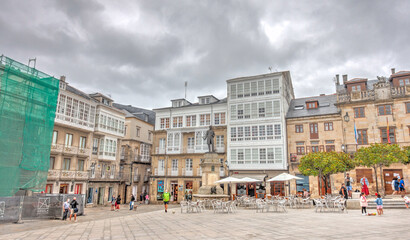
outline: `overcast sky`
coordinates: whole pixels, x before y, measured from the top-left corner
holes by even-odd
[[[196,96],[212,94],[219,98],[226,97],[226,79],[269,73],[268,67],[278,71],[290,70],[296,97],[302,97],[333,93],[335,89],[333,79],[335,74],[348,74],[349,78],[362,77],[373,79],[377,76],[389,76],[391,67],[401,70],[410,70],[410,1],[299,1],[196,1],[118,1],[82,1],[78,0],[64,1],[39,1],[3,0],[0,4],[0,53],[27,64],[28,58],[36,57],[38,69],[55,76],[66,75],[70,84],[88,93],[99,91],[111,95],[115,102],[146,108],[166,107],[170,105],[169,100],[184,97],[184,82],[188,80],[188,100],[197,101]]]

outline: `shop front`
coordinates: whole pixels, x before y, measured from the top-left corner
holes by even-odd
[[[193,182],[191,181],[185,181],[185,191],[184,196],[185,200],[190,201],[188,200],[192,200],[193,184]]]

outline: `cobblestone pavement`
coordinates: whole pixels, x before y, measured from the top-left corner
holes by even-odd
[[[254,210],[239,209],[237,213],[231,214],[215,214],[210,209],[202,213],[181,214],[178,208],[171,210],[166,213],[162,210],[152,211],[163,206],[155,206],[150,209],[146,208],[147,212],[142,211],[129,213],[124,210],[116,213],[123,215],[106,214],[92,220],[88,220],[80,217],[77,223],[58,221],[63,224],[53,224],[57,221],[43,221],[43,227],[37,229],[20,231],[9,229],[9,234],[4,234],[6,230],[2,230],[3,235],[0,235],[0,239],[347,239],[410,239],[410,229],[409,225],[410,211],[406,209],[398,210],[385,210],[385,216],[362,216],[359,210],[349,210],[349,214],[331,213],[314,213],[314,209],[291,209],[286,213],[258,213]],[[12,226],[17,228],[25,224]]]

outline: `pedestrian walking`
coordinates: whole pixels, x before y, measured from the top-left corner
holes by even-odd
[[[405,178],[402,178],[399,183],[400,193],[401,193],[404,194],[402,193],[406,194],[405,186],[404,179]]]
[[[121,198],[119,194],[118,197],[116,199],[115,205],[115,209],[118,210],[120,209]]]
[[[73,214],[74,216],[74,222],[77,222],[78,204],[79,205],[77,201],[76,202],[76,197],[74,197],[70,204],[71,209],[70,218],[70,222]]]
[[[114,195],[112,196],[111,205],[111,211],[114,211],[115,209],[116,199]]]
[[[362,192],[361,194],[360,203],[362,210],[362,215],[367,215],[367,211],[368,201],[366,197],[365,193]]]
[[[140,204],[142,204],[145,196],[144,193],[141,192],[140,197]]]
[[[352,190],[353,178],[349,176],[351,175],[348,172],[346,175],[346,180],[345,178],[346,184],[346,188],[348,192],[348,197],[351,198],[352,198]]]
[[[147,193],[145,196],[145,204],[148,204],[149,202],[149,196]]]
[[[67,199],[66,202],[63,203],[63,216],[62,220],[66,220],[67,219],[70,208],[70,199]]]
[[[168,205],[170,198],[170,194],[167,189],[166,189],[162,196],[164,204],[166,214],[167,213]]]
[[[380,194],[377,193],[377,199],[375,200],[377,207],[377,212],[380,217],[383,213],[383,202]]]
[[[368,179],[364,176],[363,176],[360,181],[360,182],[362,186],[362,190],[360,191],[366,195],[366,196],[369,195],[369,188],[368,190],[369,183]]]
[[[131,196],[130,206],[130,210],[133,210],[134,206],[134,204],[135,198],[133,194]]]
[[[346,188],[344,184],[342,184],[340,189],[339,193],[342,197],[343,198],[348,199],[348,193]]]
[[[394,177],[391,184],[392,186],[393,193],[391,194],[393,195],[397,194],[399,190],[399,184],[396,177]]]

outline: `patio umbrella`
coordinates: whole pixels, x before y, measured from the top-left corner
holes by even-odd
[[[294,179],[298,180],[302,180],[303,178],[298,177],[287,173],[283,173],[279,175],[272,178],[268,180],[267,181],[267,182],[276,181],[289,181]]]
[[[250,183],[257,182],[261,182],[263,181],[247,177],[245,177],[241,179],[237,179],[240,180],[236,183]]]
[[[279,175],[268,180],[267,181],[267,182],[278,181],[287,181],[289,185],[289,196],[290,194],[290,180],[294,180],[293,179],[297,180],[301,180],[304,179],[287,173],[281,173],[283,174],[279,174]]]
[[[217,181],[214,183],[235,183],[240,181],[240,179],[233,177],[229,176],[231,177],[227,177],[223,179]]]

